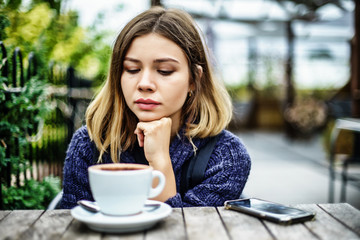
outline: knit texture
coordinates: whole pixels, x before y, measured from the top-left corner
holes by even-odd
[[[218,140],[210,157],[204,176],[204,181],[193,188],[188,190],[183,197],[178,193],[173,197],[167,200],[166,203],[173,207],[208,206],[219,206],[223,205],[224,201],[238,198],[242,192],[248,178],[251,166],[251,162],[250,157],[245,147],[239,138],[227,130],[223,130],[219,135]],[[90,189],[87,168],[94,164],[94,155],[96,151],[94,143],[90,139],[85,125],[75,132],[70,143],[68,148],[64,166],[63,197],[61,204],[61,208],[69,209],[77,206],[77,201],[83,199],[94,200]],[[170,146],[170,155],[175,176],[177,189],[180,189],[181,176],[183,164],[191,158],[193,154],[193,147],[183,133],[179,133],[179,135],[172,140]],[[134,154],[130,149],[121,153],[120,158],[122,163],[135,163]],[[209,140],[209,138],[201,139],[196,137],[193,142],[200,150]],[[105,153],[103,157],[103,163],[113,163],[108,153]]]

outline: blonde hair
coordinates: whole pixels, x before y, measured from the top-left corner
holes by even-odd
[[[230,98],[223,84],[214,77],[201,37],[191,16],[184,11],[173,9],[166,10],[160,7],[153,7],[132,19],[119,34],[114,45],[108,78],[101,90],[89,106],[86,112],[86,122],[88,131],[91,138],[100,152],[99,161],[104,153],[110,150],[111,157],[113,162],[119,162],[119,153],[132,147],[136,140],[135,130],[138,120],[126,104],[122,91],[120,81],[123,70],[123,61],[132,41],[137,37],[151,33],[156,33],[176,43],[183,51],[187,59],[190,72],[190,81],[195,88],[191,96],[187,98],[182,109],[182,124],[186,123],[185,134],[190,140],[195,137],[203,138],[219,134],[230,122],[232,115],[232,106]],[[200,65],[202,69],[202,75],[199,69]]]

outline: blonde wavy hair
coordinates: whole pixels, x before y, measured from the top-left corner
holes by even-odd
[[[137,37],[151,33],[155,33],[167,38],[177,44],[183,51],[187,58],[190,71],[190,82],[194,84],[195,88],[191,96],[187,98],[182,109],[182,116],[181,123],[186,124],[185,134],[191,142],[194,137],[203,138],[219,134],[230,122],[232,115],[232,106],[230,98],[222,82],[216,79],[211,69],[207,54],[207,49],[204,44],[194,21],[188,13],[175,9],[166,9],[159,7],[153,7],[132,19],[123,29],[118,36],[114,44],[109,73],[106,81],[102,88],[86,110],[86,123],[90,138],[94,142],[100,153],[99,162],[104,153],[110,151],[112,162],[119,162],[120,152],[133,147],[136,140],[135,130],[138,120],[135,115],[126,104],[120,83],[123,70],[123,62],[132,41]],[[203,73],[199,73],[198,66],[202,67]]]

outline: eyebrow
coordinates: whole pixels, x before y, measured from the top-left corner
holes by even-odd
[[[157,63],[168,62],[172,62],[179,63],[179,61],[173,58],[160,58],[162,59],[157,59],[153,61]]]
[[[140,60],[128,57],[126,57],[125,56],[124,61],[129,61],[138,63],[139,61],[140,63]]]
[[[161,59],[156,59],[152,62],[157,63],[168,62],[172,62],[179,63],[179,61],[173,58],[159,58]],[[137,63],[141,62],[140,60],[133,58],[129,57],[125,57],[124,61],[129,61]]]

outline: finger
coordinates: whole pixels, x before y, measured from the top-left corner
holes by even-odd
[[[142,133],[138,133],[137,136],[138,142],[140,147],[143,147],[144,145],[144,134]]]
[[[139,146],[142,147],[144,146],[144,134],[142,130],[138,129],[136,129],[134,133],[137,135],[137,138]]]
[[[170,128],[172,124],[172,122],[171,118],[167,117],[165,117],[159,120],[164,124],[169,126]]]
[[[136,136],[138,136],[139,146],[142,147],[144,146],[144,135],[145,134],[141,133]]]

